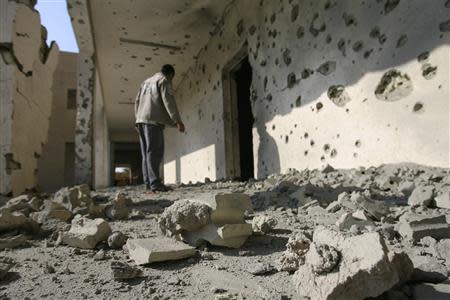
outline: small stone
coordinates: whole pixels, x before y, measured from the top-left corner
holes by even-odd
[[[426,207],[430,206],[431,205],[434,198],[434,187],[432,186],[419,186],[414,189],[412,193],[409,197],[408,200],[408,204],[413,207],[421,206]]]
[[[121,249],[126,242],[128,238],[128,237],[121,232],[119,231],[114,231],[108,238],[108,246],[113,249]]]
[[[277,220],[272,217],[267,215],[258,215],[253,218],[252,223],[252,227],[253,231],[257,232],[266,233],[270,233],[274,228],[277,224]]]
[[[141,277],[143,274],[142,270],[139,269],[122,262],[116,261],[112,261],[110,267],[111,267],[113,279],[118,281],[134,279],[134,278]]]
[[[275,267],[270,264],[266,263],[254,263],[247,268],[247,272],[248,272],[251,274],[256,276],[265,275],[269,274],[274,273],[277,271]]]
[[[98,251],[94,256],[94,258],[93,256],[94,261],[98,261],[103,260],[106,258],[106,254],[104,250],[102,249]]]

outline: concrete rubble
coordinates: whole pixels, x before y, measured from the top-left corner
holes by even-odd
[[[99,242],[106,241],[112,232],[109,224],[105,220],[98,218],[93,220],[77,215],[72,221],[72,226],[68,232],[63,232],[61,239],[62,243],[66,244],[73,247],[88,249],[94,249]]]

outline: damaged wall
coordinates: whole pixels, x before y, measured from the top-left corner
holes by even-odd
[[[1,98],[0,105],[0,193],[17,195],[36,186],[37,182],[37,161],[42,152],[42,146],[47,138],[52,101],[52,91],[53,73],[57,64],[59,52],[58,46],[53,42],[49,49],[46,44],[46,29],[41,25],[39,13],[34,8],[34,1],[0,1],[0,94]]]
[[[207,45],[201,50],[193,67],[177,88],[177,101],[188,132],[182,136],[169,129],[166,133],[165,181],[170,182],[221,178],[225,176],[225,152],[224,117],[222,70],[247,41],[250,62],[253,68],[252,97],[252,108],[255,119],[253,138],[256,177],[262,177],[291,168],[318,168],[328,163],[341,168],[375,165],[408,161],[422,164],[449,167],[449,40],[450,22],[448,14],[449,1],[442,0],[430,2],[417,0],[408,1],[392,0],[362,1],[295,1],[291,0],[261,1],[236,1],[227,9]]]
[[[77,71],[77,67],[78,55],[75,53],[61,52],[59,56],[59,61],[53,77],[53,85],[52,89],[53,97],[49,129],[47,141],[43,147],[42,155],[38,161],[38,180],[39,188],[45,191],[55,191],[61,187],[74,185],[74,159],[73,146],[75,133],[76,107]]]

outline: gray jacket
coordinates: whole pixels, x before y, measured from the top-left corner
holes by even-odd
[[[181,119],[178,111],[173,92],[171,82],[160,72],[154,75],[143,82],[136,97],[135,104],[135,111],[136,123],[157,123],[171,126],[175,126]]]

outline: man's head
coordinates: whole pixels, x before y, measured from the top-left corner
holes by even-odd
[[[166,76],[169,80],[172,80],[175,75],[175,70],[173,66],[169,64],[166,64],[162,66],[161,70],[162,74]]]

